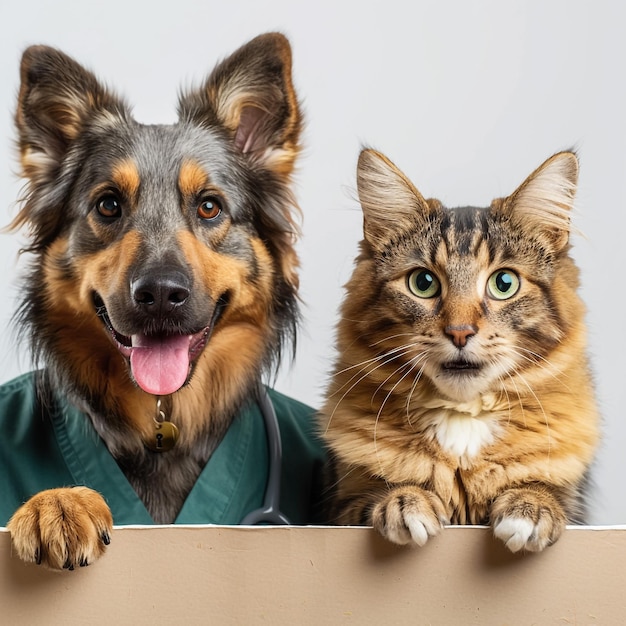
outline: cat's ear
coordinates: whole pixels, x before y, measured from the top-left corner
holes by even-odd
[[[394,234],[410,228],[425,220],[432,210],[427,202],[407,177],[384,155],[372,149],[363,149],[359,157],[357,171],[357,187],[364,218],[364,237],[373,247],[381,247]]]
[[[578,158],[573,152],[561,152],[554,155],[537,168],[507,200],[505,204],[517,218],[521,226],[529,228],[534,232],[541,232],[551,241],[558,251],[568,243],[571,226],[571,211],[574,205],[578,176]]]
[[[290,43],[281,33],[266,33],[255,38],[240,48],[216,66],[201,88],[181,95],[178,109],[180,119],[208,126],[220,125],[230,133],[235,147],[248,159],[263,164],[277,173],[286,176],[291,173],[299,148],[299,139],[302,123],[301,115],[292,81],[292,59]]]

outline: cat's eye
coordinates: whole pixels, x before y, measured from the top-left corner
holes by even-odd
[[[506,269],[502,269],[495,272],[489,277],[487,285],[488,295],[492,298],[498,300],[505,300],[511,298],[518,292],[520,285],[520,280],[517,274],[511,270]]]
[[[434,274],[425,269],[416,269],[408,275],[407,282],[409,290],[415,295],[420,298],[432,298],[438,296],[440,292],[440,282]]]

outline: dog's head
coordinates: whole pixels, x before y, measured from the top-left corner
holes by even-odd
[[[297,260],[293,245],[297,231],[290,178],[299,148],[301,117],[292,82],[290,46],[283,35],[272,33],[255,38],[217,66],[200,89],[181,95],[177,124],[153,126],[136,123],[125,102],[101,85],[92,73],[58,50],[42,46],[29,47],[23,55],[16,121],[23,173],[28,180],[25,201],[12,226],[30,228],[28,250],[35,258],[22,311],[36,354],[74,372],[87,368],[78,385],[102,388],[105,377],[117,375],[121,362],[141,389],[153,395],[173,394],[190,380],[195,364],[204,360],[207,372],[226,360],[235,376],[244,374],[276,362],[282,343],[292,338],[296,322]]]

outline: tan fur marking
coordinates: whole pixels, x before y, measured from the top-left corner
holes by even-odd
[[[81,300],[89,303],[91,292],[95,290],[105,297],[115,292],[126,288],[126,278],[130,265],[136,260],[141,244],[141,235],[136,231],[129,231],[121,240],[90,256],[82,261],[81,284]]]
[[[133,199],[137,196],[141,182],[139,172],[135,163],[131,160],[127,159],[115,165],[111,175],[111,181],[128,199]]]
[[[246,294],[242,287],[249,270],[248,266],[238,259],[217,253],[198,239],[191,233],[187,231],[180,231],[177,236],[181,248],[189,265],[193,268],[199,282],[207,292],[216,299],[228,290],[237,299],[241,296],[246,299]]]
[[[184,197],[194,196],[206,188],[209,183],[207,174],[200,164],[191,160],[186,160],[181,166],[179,174],[178,186],[181,193]]]

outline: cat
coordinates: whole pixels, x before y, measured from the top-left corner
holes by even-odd
[[[555,154],[541,165],[510,196],[493,200],[488,208],[467,207],[447,209],[436,199],[425,199],[405,175],[383,154],[365,148],[358,159],[357,190],[363,213],[364,236],[346,292],[337,329],[337,359],[320,416],[320,430],[335,459],[336,478],[332,508],[333,524],[371,525],[387,539],[398,544],[423,544],[446,524],[488,524],[511,551],[540,551],[557,541],[567,523],[585,523],[589,475],[600,436],[593,381],[586,353],[585,307],[577,294],[580,274],[570,254],[571,213],[578,179],[578,158],[572,151]]]

